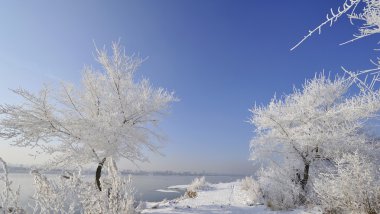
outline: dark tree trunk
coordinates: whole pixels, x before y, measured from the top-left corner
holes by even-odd
[[[303,179],[301,181],[301,186],[304,191],[309,178],[309,166],[310,166],[309,164],[305,164],[304,166],[304,170]]]
[[[304,192],[300,193],[299,198],[301,203],[304,204],[306,201],[306,187],[309,177],[309,171],[310,163],[304,163],[304,169],[302,181],[301,179],[300,182],[303,191]],[[298,178],[300,178],[300,174],[298,174]]]
[[[96,172],[96,184],[100,192],[101,190],[102,192],[100,180],[102,168],[106,159],[107,158],[103,158],[103,159],[98,165]]]

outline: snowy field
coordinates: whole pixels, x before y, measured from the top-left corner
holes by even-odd
[[[209,188],[206,190],[201,190],[197,191],[197,197],[194,198],[182,197],[175,199],[156,203],[148,202],[145,209],[141,213],[160,214],[164,213],[171,214],[184,214],[189,213],[210,214],[215,213],[222,214],[226,213],[241,214],[253,214],[257,213],[264,214],[282,213],[291,214],[312,214],[323,213],[317,210],[318,209],[306,211],[300,209],[289,211],[273,211],[269,209],[264,205],[260,204],[251,204],[245,191],[240,188],[239,182],[233,182],[229,183],[209,184]],[[169,190],[182,189],[186,189],[189,185],[178,185],[176,186],[172,186],[168,188]]]

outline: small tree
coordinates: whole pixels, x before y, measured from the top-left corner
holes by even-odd
[[[96,175],[97,186],[101,191],[100,180],[101,169],[104,163],[108,158],[118,159],[123,158],[133,161],[145,161],[144,148],[157,153],[157,145],[151,142],[152,137],[161,138],[152,128],[158,124],[161,115],[175,99],[173,95],[162,88],[154,89],[147,80],[136,81],[135,72],[143,60],[133,56],[127,56],[115,42],[112,47],[112,56],[108,56],[106,49],[97,50],[97,60],[104,71],[100,72],[91,67],[84,67],[82,79],[82,87],[76,89],[73,85],[62,83],[60,91],[52,91],[46,86],[36,95],[24,89],[13,90],[14,93],[24,98],[24,103],[20,105],[10,105],[6,104],[0,106],[0,134],[2,138],[13,140],[15,146],[26,147],[37,147],[49,154],[54,154],[53,164],[68,164],[79,163],[80,165],[92,162],[99,163]]]
[[[311,168],[318,162],[329,162],[336,157],[340,157],[343,153],[358,150],[366,154],[371,154],[376,158],[376,154],[364,130],[366,120],[377,117],[377,113],[380,109],[380,92],[367,88],[362,90],[357,94],[350,95],[354,92],[353,86],[356,79],[352,76],[346,77],[337,77],[333,80],[321,74],[305,82],[302,90],[294,89],[293,93],[280,99],[273,98],[268,106],[255,106],[252,110],[251,122],[255,127],[255,136],[251,142],[252,159],[270,159],[276,153],[274,160],[282,160],[283,164],[277,163],[276,170],[287,170],[277,175],[283,174],[290,177],[288,179],[299,185],[304,192],[300,195],[302,203],[306,201],[307,186],[311,173]],[[319,166],[313,169],[313,175],[318,173]]]

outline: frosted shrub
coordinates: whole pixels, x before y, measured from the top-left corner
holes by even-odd
[[[329,173],[321,173],[318,179],[315,179],[314,188],[320,200],[323,209],[328,212],[359,213],[380,213],[380,183],[378,179],[379,172],[368,159],[356,153],[353,154],[346,154],[341,158],[336,161],[336,170]]]
[[[9,180],[8,175],[8,170],[6,162],[1,158],[0,159],[0,166],[3,166],[0,170],[0,213],[13,213],[15,214],[24,213],[23,208],[22,210],[19,206],[19,189],[15,191],[15,190],[12,189],[12,182]]]
[[[253,178],[248,176],[246,177],[240,181],[240,188],[246,192],[247,194],[247,201],[250,204],[257,202],[255,203],[262,201],[262,192],[259,183]]]
[[[131,214],[136,213],[133,206],[134,202],[134,198],[133,196],[134,190],[131,185],[131,181],[130,176],[127,181],[119,175],[113,161],[108,161],[107,169],[108,173],[101,181],[103,191],[99,191],[97,187],[91,182],[86,182],[82,180],[79,173],[66,175],[57,180],[50,179],[36,171],[31,172],[34,177],[36,190],[33,199],[32,207],[35,213],[110,213],[114,214],[123,213]]]
[[[295,180],[290,179],[290,175],[286,175],[286,171],[282,171],[281,169],[277,169],[274,167],[270,167],[264,171],[260,171],[259,182],[266,205],[273,210],[288,210],[296,207],[300,205],[301,203],[300,199],[303,193],[302,187],[293,181]]]
[[[210,188],[209,184],[205,181],[205,177],[204,176],[202,177],[196,177],[192,182],[187,188],[186,195],[187,196],[191,198],[195,198],[197,195],[197,191],[200,190],[206,190],[210,189]]]
[[[81,188],[80,180],[77,176],[73,176],[67,179],[62,177],[59,181],[50,180],[45,176],[41,174],[38,171],[34,170],[31,173],[34,178],[35,193],[32,198],[33,200],[32,204],[34,213],[56,213],[60,212],[65,213],[73,213],[76,211],[82,211],[81,208],[78,195]]]
[[[255,180],[250,176],[249,178],[248,176],[244,178],[240,181],[240,187],[241,189],[246,191],[250,189],[254,186]]]
[[[209,184],[205,181],[205,177],[204,176],[202,177],[196,177],[188,187],[187,190],[195,191],[200,190],[206,190],[210,189],[210,188]]]

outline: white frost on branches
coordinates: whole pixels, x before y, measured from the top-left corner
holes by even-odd
[[[347,16],[352,20],[359,20],[364,22],[364,23],[359,29],[359,34],[354,34],[355,38],[347,42],[346,43],[354,41],[354,40],[378,33],[380,33],[380,1],[378,0],[362,0],[362,2],[364,2],[366,6],[363,8],[363,12],[358,14],[354,11],[350,14]]]
[[[346,42],[342,43],[343,44],[349,43],[361,38],[378,33],[380,33],[380,0],[346,0],[340,8],[339,6],[336,10],[330,9],[330,13],[326,14],[326,20],[315,28],[309,31],[307,35],[293,47],[290,49],[293,50],[302,44],[306,40],[310,37],[315,33],[321,34],[322,28],[327,25],[331,26],[342,16],[346,13],[352,24],[355,19],[364,22],[359,28],[359,34],[353,34],[354,38]],[[355,12],[359,7],[363,8],[361,12],[357,13]],[[359,5],[363,4],[363,6]]]
[[[157,153],[158,146],[152,142],[151,138],[160,139],[159,135],[154,132],[154,127],[171,102],[176,100],[173,94],[161,88],[153,88],[147,79],[136,81],[135,72],[143,60],[133,56],[127,56],[115,42],[112,47],[112,53],[110,57],[106,50],[97,50],[97,60],[102,67],[103,73],[92,67],[84,67],[81,88],[77,88],[70,84],[62,83],[60,90],[56,92],[45,86],[37,95],[23,89],[12,90],[26,101],[21,105],[0,105],[0,137],[13,140],[14,145],[24,147],[37,147],[50,154],[55,154],[55,163],[76,163],[85,164],[93,161],[98,163],[104,158],[112,157],[113,159],[124,158],[134,161],[142,161],[146,160],[143,150],[148,149]]]

